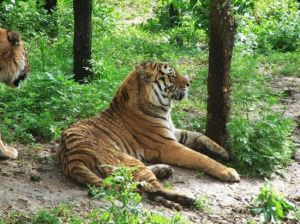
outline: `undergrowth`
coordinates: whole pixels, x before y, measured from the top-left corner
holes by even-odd
[[[254,200],[254,206],[251,210],[253,214],[261,214],[261,221],[264,223],[281,223],[281,220],[285,222],[289,220],[294,220],[295,222],[300,221],[299,216],[299,210],[300,208],[295,205],[287,200],[281,193],[276,191],[272,185],[268,181],[260,188],[260,192]]]
[[[143,198],[136,192],[137,188],[137,183],[134,182],[132,174],[133,176],[134,169],[126,167],[116,167],[112,175],[104,179],[102,187],[89,186],[89,193],[95,200],[100,199],[108,201],[108,205],[101,208],[92,209],[84,214],[78,212],[74,206],[66,204],[62,204],[52,209],[42,209],[32,215],[23,213],[19,211],[12,211],[3,218],[0,218],[0,224],[18,224],[20,223],[35,224],[106,224],[110,223],[115,224],[188,224],[189,222],[182,217],[179,213],[175,213],[171,218],[158,213],[145,211],[142,206],[141,199]]]
[[[34,0],[24,1],[13,1],[7,0],[0,3],[1,7],[6,13],[0,15],[0,25],[20,31],[28,49],[31,68],[30,78],[18,89],[10,89],[1,84],[0,89],[0,128],[3,139],[7,142],[16,141],[26,143],[47,142],[57,140],[62,130],[75,121],[95,115],[108,106],[119,84],[133,68],[135,63],[146,60],[166,61],[178,68],[181,73],[189,76],[193,79],[188,100],[174,104],[173,119],[176,126],[185,129],[204,132],[206,119],[206,82],[208,70],[208,60],[207,35],[204,28],[193,29],[197,21],[191,13],[184,13],[181,18],[181,26],[169,27],[158,26],[160,18],[168,14],[161,14],[161,4],[131,1],[124,3],[114,0],[94,1],[93,12],[93,66],[94,74],[93,81],[86,85],[79,85],[72,80],[72,39],[73,26],[72,4],[68,1],[59,1],[59,7],[53,18],[36,7]],[[297,5],[291,0],[287,0],[283,8],[273,15],[266,6],[266,1],[256,2],[255,6],[261,16],[262,27],[253,23],[253,5],[242,4],[238,13],[247,13],[252,19],[240,21],[247,23],[239,27],[238,32],[242,33],[247,41],[237,39],[232,65],[232,110],[229,128],[231,133],[230,144],[233,154],[234,166],[251,175],[269,176],[275,169],[287,165],[293,150],[293,144],[290,137],[293,127],[290,121],[281,118],[282,107],[275,114],[273,108],[278,102],[279,93],[272,90],[267,83],[272,75],[286,75],[299,76],[298,62],[299,52],[264,54],[262,57],[256,48],[267,41],[264,51],[274,52],[286,38],[288,42],[284,43],[285,51],[295,49],[299,42],[294,41],[298,27],[297,23],[286,24],[283,19],[290,4],[293,11]],[[135,17],[130,8],[133,4],[139,12],[150,13],[152,19],[143,21],[141,25],[133,25],[127,21]],[[286,37],[285,31],[281,29],[273,35],[264,29],[270,27],[274,30],[274,24],[268,24],[268,18],[274,18],[275,25],[278,20],[293,32]],[[256,43],[249,52],[248,42],[252,43],[251,34],[255,35]],[[57,24],[51,32],[57,30],[55,35],[48,32],[50,24]],[[259,69],[262,64],[266,68],[266,73],[262,74]],[[46,23],[55,18],[57,23]],[[257,39],[257,34],[262,34],[261,39]],[[238,0],[233,4],[239,4]],[[126,21],[122,20],[125,15]],[[37,16],[40,20],[36,21]]]

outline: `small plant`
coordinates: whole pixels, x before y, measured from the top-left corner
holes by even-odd
[[[287,219],[289,213],[297,210],[297,207],[292,203],[285,199],[283,195],[280,193],[276,192],[271,183],[267,182],[260,189],[260,191],[258,195],[254,200],[256,207],[251,210],[255,214],[261,214],[263,222],[265,223],[269,222],[278,223],[282,220]]]
[[[104,198],[110,202],[110,206],[108,209],[95,211],[91,213],[92,217],[99,216],[102,223],[107,223],[111,222],[116,223],[122,223],[122,221],[125,223],[137,223],[140,218],[142,213],[141,206],[141,196],[134,191],[137,189],[137,184],[133,180],[133,176],[132,174],[134,170],[126,167],[117,168],[113,174],[105,179],[103,183],[103,187],[98,188],[89,186],[89,190],[91,195],[95,198]]]
[[[203,171],[199,171],[196,173],[196,177],[199,179],[202,179],[204,175],[204,172]]]
[[[173,186],[170,182],[166,181],[163,183],[163,187],[167,189],[173,189]]]
[[[197,199],[195,203],[195,208],[196,208],[201,211],[204,212],[208,212],[210,211],[209,198],[206,196],[202,196],[198,198]]]
[[[97,220],[97,223],[110,223],[139,224],[146,223],[144,224],[167,223],[186,223],[186,221],[182,219],[180,215],[176,215],[172,218],[167,218],[161,215],[147,212],[143,211],[141,202],[142,198],[138,193],[136,193],[137,188],[137,184],[133,180],[133,173],[135,169],[130,168],[126,167],[119,167],[114,170],[112,175],[106,178],[103,182],[103,187],[98,188],[93,186],[89,186],[89,193],[95,198],[103,198],[107,200],[110,204],[109,208],[95,210],[91,212],[88,216],[89,219]]]
[[[251,176],[259,176],[268,177],[276,170],[284,167],[289,164],[295,146],[292,140],[291,134],[294,126],[291,120],[283,118],[280,114],[271,114],[269,115],[264,115],[260,118],[253,120],[240,117],[235,117],[228,126],[231,135],[230,138],[230,144],[232,152],[232,157],[237,169],[244,174]]]

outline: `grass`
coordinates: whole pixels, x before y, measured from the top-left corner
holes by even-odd
[[[265,71],[274,76],[285,76],[296,77],[300,77],[300,69],[299,65],[300,63],[299,50],[294,52],[281,53],[275,52],[268,56],[264,56],[261,61],[261,65]]]
[[[38,23],[34,23],[34,29],[30,32],[26,30],[22,31],[29,53],[29,60],[32,68],[30,79],[23,84],[22,88],[13,90],[0,85],[0,128],[3,138],[6,142],[43,143],[59,139],[62,130],[75,121],[95,115],[108,106],[117,88],[123,79],[133,68],[135,63],[148,59],[159,61],[166,61],[174,65],[182,74],[189,75],[193,80],[190,90],[189,99],[175,104],[173,111],[173,119],[176,126],[185,129],[203,132],[205,127],[206,117],[206,82],[208,70],[208,51],[197,47],[199,42],[204,43],[208,40],[204,32],[195,31],[191,26],[194,22],[185,21],[184,25],[189,28],[176,27],[171,29],[159,30],[151,29],[157,25],[157,20],[139,25],[124,24],[120,18],[120,9],[128,20],[135,15],[129,8],[137,8],[141,15],[156,10],[155,6],[149,1],[136,2],[132,1],[121,2],[113,0],[104,2],[96,1],[93,13],[93,67],[95,75],[93,81],[86,85],[79,85],[72,80],[72,17],[71,4],[66,1],[60,2],[57,19],[59,31],[55,38],[49,37],[43,27]],[[293,127],[291,122],[282,119],[279,115],[274,113],[273,106],[277,104],[280,93],[276,92],[269,86],[268,81],[275,75],[282,75],[299,76],[299,51],[266,55],[247,54],[236,47],[232,63],[232,100],[231,119],[229,126],[231,132],[230,146],[233,150],[234,166],[247,173],[249,167],[253,168],[249,174],[266,176],[278,168],[277,157],[278,153],[285,153],[279,165],[286,165],[293,150],[293,146],[290,137]],[[262,163],[266,155],[271,158],[268,172],[261,172],[259,163],[254,159],[259,158]],[[21,8],[16,8],[6,13],[32,16]],[[20,25],[12,16],[6,23],[11,23],[12,27]],[[278,129],[281,137],[274,140],[273,135]],[[254,144],[256,136],[262,140],[258,144]],[[264,73],[259,69],[264,66]],[[172,41],[179,38],[179,42]],[[260,146],[265,146],[262,151]],[[40,13],[40,17],[46,16]],[[250,156],[255,152],[255,156]]]
[[[296,221],[299,221],[299,208],[292,203],[285,199],[282,193],[277,192],[272,185],[268,181],[260,188],[260,192],[254,200],[255,206],[251,211],[255,214],[261,214],[263,222],[266,223],[270,222],[275,223],[281,223],[281,220],[287,221],[288,219]]]
[[[209,204],[209,198],[206,196],[202,196],[198,198],[197,199],[195,203],[195,208],[200,211],[202,212],[209,213],[211,210],[211,208]]]
[[[3,217],[0,213],[0,224],[17,224],[21,223],[40,224],[105,224],[109,223],[120,224],[188,224],[189,222],[182,217],[179,213],[175,213],[171,216],[168,217],[159,213],[146,211],[142,208],[141,197],[136,191],[137,189],[137,183],[134,182],[133,175],[134,170],[126,167],[116,167],[116,168],[112,175],[105,178],[102,187],[89,186],[89,193],[93,198],[95,200],[106,200],[109,204],[101,208],[91,209],[83,213],[70,204],[62,204],[50,209],[41,209],[33,214],[28,214],[18,211],[11,211]]]

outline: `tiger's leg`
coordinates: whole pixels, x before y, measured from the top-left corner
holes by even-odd
[[[173,175],[174,171],[174,170],[171,166],[164,164],[157,164],[153,165],[147,167],[155,174],[156,178],[161,180],[162,179],[168,178],[169,177]]]
[[[178,142],[196,151],[206,153],[203,151],[208,150],[208,154],[212,153],[220,156],[226,159],[230,158],[226,150],[222,147],[206,136],[200,133],[196,132],[188,131],[179,129],[175,129],[175,135]]]
[[[210,158],[207,156],[193,150],[175,141],[170,141],[165,144],[160,146],[159,154],[155,151],[151,149],[145,150],[145,154],[148,162],[159,162],[177,166],[185,168],[201,170],[213,176],[225,181],[231,181],[235,182],[240,180],[238,173],[232,168],[227,167]]]
[[[58,153],[62,164],[65,175],[70,177],[80,184],[84,185],[89,184],[98,186],[102,184],[103,178],[112,174],[114,167],[123,166],[132,167],[136,169],[134,173],[134,180],[140,183],[139,188],[141,192],[146,194],[149,199],[159,202],[168,207],[179,209],[181,208],[180,204],[185,206],[192,205],[195,200],[179,193],[178,193],[164,189],[158,181],[153,172],[139,160],[129,155],[117,150],[101,147],[101,153],[92,153],[96,152],[86,144],[83,148],[71,148],[66,152],[62,150]]]
[[[144,163],[137,159],[127,154],[123,153],[119,151],[115,151],[109,150],[110,152],[114,154],[114,159],[109,161],[109,165],[117,166],[124,165],[122,166],[132,167],[136,169],[134,173],[134,180],[140,183],[139,186],[140,190],[147,195],[148,198],[152,200],[160,203],[167,207],[172,208],[179,210],[181,209],[181,205],[184,206],[190,206],[194,204],[195,200],[187,196],[171,190],[164,189],[157,179],[157,178],[150,168],[146,167]],[[161,163],[159,167],[164,169],[169,167]],[[100,171],[104,166],[99,165],[98,167]],[[154,168],[155,166],[151,167]]]
[[[1,139],[1,134],[0,137],[0,158],[3,158],[8,159],[6,158],[15,159],[18,157],[18,151],[15,149],[11,147],[7,146],[4,145]]]
[[[102,185],[103,179],[97,175],[82,162],[81,161],[77,161],[72,163],[70,163],[68,168],[69,176],[78,183],[83,186],[86,186],[87,184],[91,185],[100,186]]]

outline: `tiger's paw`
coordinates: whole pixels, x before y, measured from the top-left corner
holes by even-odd
[[[4,149],[0,149],[0,158],[5,159],[17,159],[18,155],[18,151],[15,149],[11,147],[7,146],[6,145]]]
[[[238,182],[240,181],[240,177],[236,170],[232,168],[226,168],[226,169],[222,171],[219,177],[220,177],[220,179],[225,181],[232,182]]]
[[[151,169],[151,171],[155,174],[156,178],[161,180],[162,179],[168,178],[169,177],[173,175],[174,171],[174,170],[171,166],[164,164],[157,164],[153,165],[147,167],[150,169]]]
[[[175,209],[179,211],[183,209],[185,207],[190,207],[194,205],[196,200],[188,196],[175,192],[167,190],[161,190],[163,191],[155,192],[156,193],[152,192],[151,194],[148,194],[148,198],[162,205],[171,209]]]
[[[219,155],[223,158],[227,160],[228,158],[229,160],[229,155],[227,151],[225,149],[221,148],[217,153]]]

